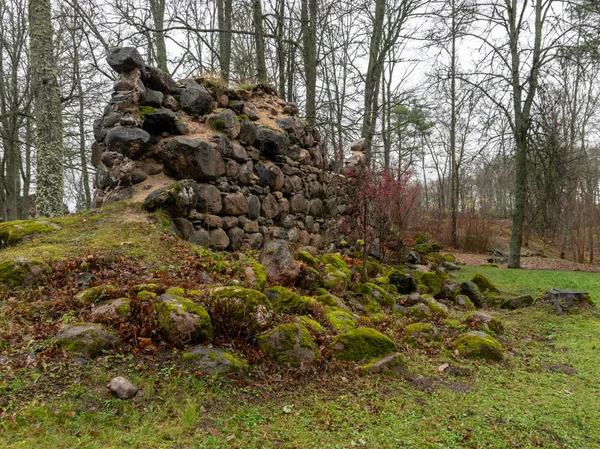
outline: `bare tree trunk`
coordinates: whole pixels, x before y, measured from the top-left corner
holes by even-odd
[[[228,82],[230,78],[231,52],[231,42],[232,36],[231,32],[232,28],[232,0],[217,0],[219,36],[219,52],[221,73],[221,77]]]
[[[265,45],[263,25],[263,17],[261,0],[253,0],[253,16],[255,36],[256,55],[257,67],[257,78],[259,82],[268,82],[265,56]]]
[[[64,211],[63,201],[64,191],[63,143],[62,138],[63,131],[60,92],[57,79],[57,69],[53,54],[53,30],[51,20],[50,0],[29,0],[30,59],[33,72],[33,93],[35,101],[35,108],[37,139],[37,146],[36,207],[38,216],[52,217],[62,215]]]
[[[306,84],[306,120],[310,125],[314,125],[316,121],[316,91],[317,69],[317,51],[316,32],[317,10],[317,0],[302,0],[301,11],[302,32],[303,40],[303,54]]]
[[[289,100],[286,95],[286,55],[284,39],[284,32],[285,10],[286,3],[285,0],[278,0],[277,27],[277,55],[278,77],[278,92],[281,98]]]
[[[164,26],[165,0],[150,0],[150,6],[155,29],[155,34],[156,60],[158,67],[168,74],[167,54],[165,39]]]
[[[78,47],[76,42],[74,42],[74,53],[73,68],[76,80],[77,88],[79,115],[78,113],[79,136],[79,152],[81,168],[81,182],[84,192],[84,208],[89,209],[91,205],[91,196],[86,149],[87,149],[85,134],[85,102],[81,76],[80,63],[80,57]]]

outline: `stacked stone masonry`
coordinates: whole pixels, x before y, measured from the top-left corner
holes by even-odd
[[[111,99],[102,116],[95,121],[92,162],[96,169],[94,206],[102,206],[118,200],[132,199],[143,202],[148,210],[163,209],[169,213],[181,236],[193,242],[218,250],[259,249],[271,239],[283,239],[300,246],[310,246],[318,249],[331,248],[344,238],[351,202],[348,177],[328,169],[325,153],[325,140],[316,128],[308,126],[297,117],[297,105],[281,100],[269,85],[260,85],[230,89],[220,81],[202,78],[185,79],[177,83],[159,69],[147,66],[135,48],[114,48],[110,52],[106,60],[117,74]]]

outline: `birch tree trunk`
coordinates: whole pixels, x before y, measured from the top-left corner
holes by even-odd
[[[36,148],[37,152],[36,199],[37,216],[52,217],[62,215],[64,210],[63,201],[64,192],[63,139],[60,92],[57,79],[57,68],[53,53],[53,30],[51,20],[51,9],[49,0],[30,0],[28,5],[30,30],[30,57],[33,74],[32,83],[36,124]]]

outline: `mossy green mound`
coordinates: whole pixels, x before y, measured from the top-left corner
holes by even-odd
[[[408,315],[415,318],[421,319],[426,318],[430,318],[432,315],[432,311],[426,304],[420,303],[413,306],[408,309]]]
[[[17,220],[4,223],[0,223],[0,248],[2,248],[16,244],[20,242],[27,237],[39,234],[48,233],[60,228],[60,227],[47,221],[37,220]]]
[[[310,267],[315,269],[318,268],[319,264],[319,260],[307,251],[299,251],[297,254],[297,260],[301,261],[305,263]]]
[[[356,328],[356,323],[352,314],[336,309],[330,309],[325,315],[325,317],[333,329],[339,332],[347,332],[355,328]]]
[[[60,347],[74,354],[82,355],[88,357],[96,357],[102,354],[103,351],[116,347],[120,341],[114,333],[107,331],[101,324],[81,323],[74,323],[62,329],[56,336],[56,344]]]
[[[325,329],[324,328],[321,324],[313,319],[309,316],[307,316],[303,315],[296,318],[296,322],[297,322],[311,329],[316,332],[321,332]]]
[[[357,361],[379,357],[389,354],[395,351],[395,345],[392,340],[375,329],[369,328],[361,327],[340,335],[333,340],[331,347],[335,357],[340,360]]]
[[[437,332],[434,326],[430,323],[426,323],[418,322],[419,323],[414,323],[407,326],[404,330],[405,336],[415,338],[427,337],[431,337],[436,336]]]
[[[106,284],[88,288],[78,293],[73,298],[78,302],[82,304],[92,304],[112,298],[119,293],[116,287],[110,284]]]
[[[382,287],[377,285],[373,283],[367,283],[363,284],[355,284],[352,289],[357,293],[367,296],[376,301],[382,306],[390,306],[396,303],[395,298]]]
[[[442,292],[443,280],[436,273],[430,272],[422,272],[417,277],[420,284],[426,286],[428,292],[434,296],[438,296]]]
[[[456,262],[456,257],[453,255],[449,253],[447,255],[446,253],[443,257],[445,261],[455,264]]]
[[[196,346],[188,350],[182,354],[182,362],[185,368],[193,367],[194,369],[210,375],[217,374],[225,374],[244,373],[249,370],[248,362],[236,355],[229,353],[217,348],[211,348],[203,346]]]
[[[448,308],[443,304],[439,302],[432,298],[424,298],[424,302],[429,308],[434,316],[441,317],[447,317],[449,313]]]
[[[313,298],[301,296],[286,288],[281,286],[268,288],[264,293],[270,301],[274,310],[276,313],[299,314],[307,314],[309,311],[309,305],[315,302]]]
[[[479,273],[477,273],[472,277],[471,282],[476,284],[481,292],[494,292],[499,293],[499,289],[487,278]]]
[[[326,254],[321,257],[323,263],[331,266],[341,271],[348,279],[351,273],[347,266],[346,262],[344,260],[341,255],[336,253],[337,254]]]
[[[21,258],[14,260],[0,263],[0,283],[4,283],[10,288],[15,288],[24,285],[34,286],[42,282],[51,272],[50,267],[44,262],[37,260],[32,260]]]
[[[275,360],[279,363],[287,363],[293,366],[298,366],[303,363],[310,363],[316,361],[320,356],[320,351],[309,332],[304,325],[297,323],[289,323],[280,325],[265,334],[259,336],[258,341],[259,347]]]
[[[262,293],[255,290],[241,287],[222,287],[214,290],[208,299],[207,306],[214,325],[217,331],[231,337],[242,337],[253,336],[255,332],[267,326],[270,322],[272,314],[272,305],[268,298]]]
[[[487,360],[499,361],[503,359],[502,347],[494,338],[482,332],[473,331],[466,334],[459,338],[454,342],[454,346],[461,356],[468,358],[477,358]]]
[[[250,282],[252,288],[261,291],[266,287],[267,283],[267,271],[264,265],[252,258],[246,258],[243,263],[246,267],[245,273]]]
[[[163,294],[156,305],[157,317],[159,325],[166,337],[172,344],[191,343],[203,343],[212,341],[214,335],[211,319],[206,309],[202,306],[186,298],[174,296],[169,294]]]

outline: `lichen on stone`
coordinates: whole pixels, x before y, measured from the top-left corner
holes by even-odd
[[[370,328],[361,327],[340,335],[333,340],[331,347],[335,357],[340,360],[357,361],[379,357],[389,354],[395,351],[395,344],[391,339],[374,329]]]

